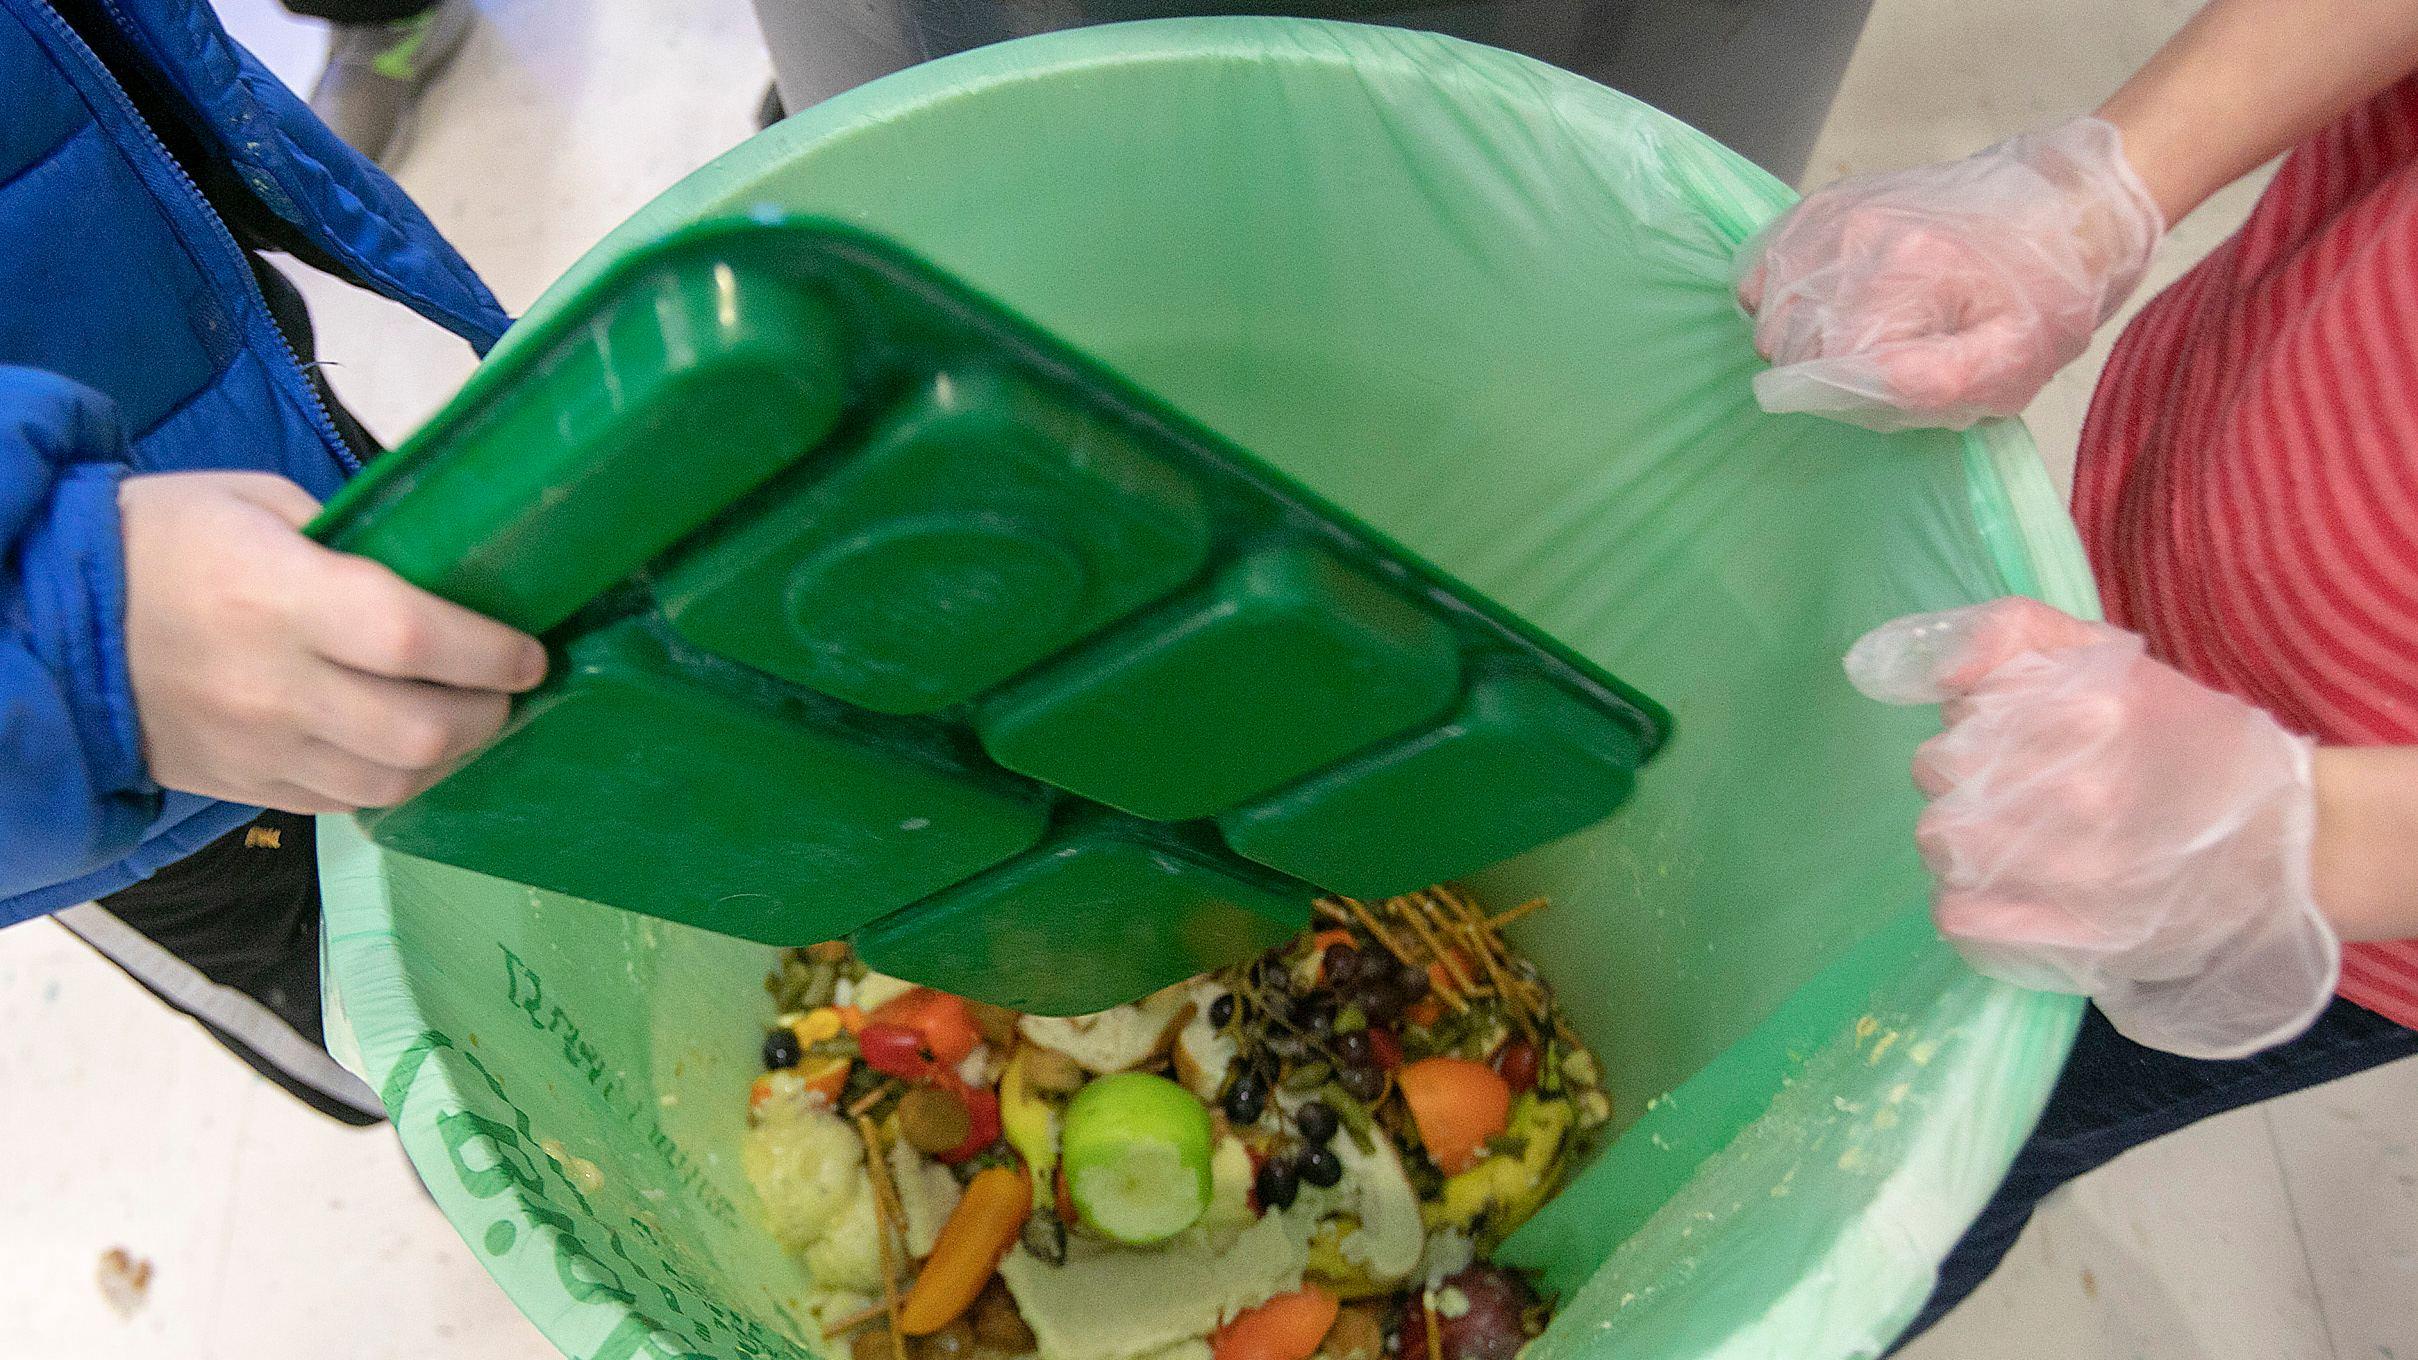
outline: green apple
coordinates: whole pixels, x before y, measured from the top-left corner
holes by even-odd
[[[1127,1072],[1101,1078],[1083,1085],[1066,1107],[1060,1148],[1070,1195],[1081,1223],[1099,1234],[1129,1245],[1150,1245],[1172,1237],[1197,1223],[1212,1199],[1211,1119],[1203,1103],[1175,1082],[1160,1076]]]

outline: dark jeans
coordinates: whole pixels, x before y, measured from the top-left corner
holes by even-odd
[[[281,0],[285,8],[297,15],[342,24],[389,22],[411,17],[433,7],[437,0]]]
[[[2015,1242],[2041,1200],[2058,1187],[2112,1160],[2124,1151],[2212,1116],[2346,1076],[2418,1052],[2418,1033],[2338,999],[2302,1038],[2250,1058],[2227,1061],[2192,1060],[2145,1048],[2121,1037],[2095,1009],[2089,1011],[2071,1058],[2033,1136],[2021,1150],[2005,1183],[1943,1264],[1934,1293],[1899,1345],[1929,1328],[1984,1281]]]

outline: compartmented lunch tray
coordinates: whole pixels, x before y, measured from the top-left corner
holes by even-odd
[[[889,242],[824,220],[744,219],[689,228],[623,259],[331,503],[312,532],[450,599],[545,638],[556,662],[496,744],[415,800],[363,818],[384,846],[562,893],[773,944],[850,937],[877,969],[1031,1011],[1095,1011],[1283,940],[1318,891],[1380,897],[1473,871],[1599,821],[1618,806],[1669,730],[1661,708],[1253,458]]]

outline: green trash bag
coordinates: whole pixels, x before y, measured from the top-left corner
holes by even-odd
[[[1906,760],[1937,719],[1861,700],[1839,669],[1848,643],[1882,619],[2022,591],[2086,613],[2093,602],[2072,531],[2020,427],[1883,435],[1756,409],[1748,383],[1758,366],[1728,281],[1736,245],[1790,201],[1785,188],[1692,130],[1621,95],[1519,56],[1427,35],[1299,20],[1178,20],[1046,34],[910,69],[800,114],[700,170],[614,233],[534,307],[552,313],[619,254],[682,224],[762,206],[844,218],[893,237],[1112,365],[1670,706],[1680,737],[1611,822],[1486,873],[1470,885],[1492,903],[1553,899],[1515,930],[1605,1061],[1619,1136],[1502,1254],[1541,1271],[1564,1304],[1531,1360],[1873,1356],[1905,1325],[2038,1114],[2071,1039],[2079,1002],[2009,989],[1969,973],[1929,929]],[[332,1043],[381,1094],[438,1203],[538,1327],[580,1359],[805,1357],[827,1350],[802,1319],[803,1274],[765,1232],[737,1157],[772,951],[384,853],[333,821],[322,836]]]

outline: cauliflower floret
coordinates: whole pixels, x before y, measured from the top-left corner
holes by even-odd
[[[1026,1015],[1018,1023],[1024,1039],[1067,1056],[1095,1074],[1106,1075],[1139,1067],[1165,1051],[1165,1045],[1172,1043],[1176,1021],[1183,1016],[1189,984],[1177,984],[1137,1001],[1087,1016],[1061,1017]]]
[[[1179,1080],[1205,1103],[1216,1101],[1239,1050],[1233,1036],[1212,1023],[1209,1017],[1214,1001],[1226,990],[1210,979],[1193,982],[1186,993],[1193,1006],[1189,1017],[1177,1033],[1173,1054],[1175,1071]]]
[[[878,1233],[873,1193],[868,1179],[861,1169],[853,1176],[858,1189],[823,1235],[804,1249],[803,1260],[818,1288],[871,1293],[881,1289],[882,1280]]]
[[[940,1231],[956,1207],[961,1195],[961,1187],[947,1167],[920,1154],[903,1138],[893,1143],[890,1150],[892,1182],[897,1189],[908,1253],[918,1258],[928,1255],[933,1249]]]
[[[769,1227],[778,1241],[793,1251],[803,1250],[828,1234],[858,1198],[870,1198],[862,1145],[856,1132],[845,1121],[818,1104],[801,1099],[767,1101],[759,1111],[759,1122],[745,1135],[740,1152],[743,1171],[763,1202]]]

